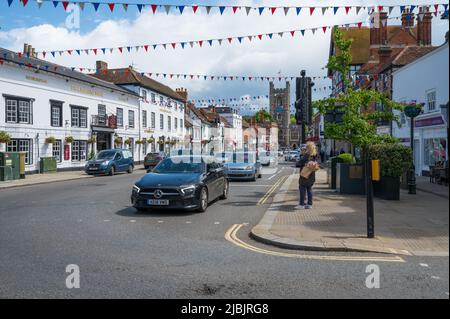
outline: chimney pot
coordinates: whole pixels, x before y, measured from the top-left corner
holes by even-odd
[[[96,61],[96,67],[97,71],[103,71],[108,70],[108,64],[106,62],[102,61],[98,60],[100,61]]]

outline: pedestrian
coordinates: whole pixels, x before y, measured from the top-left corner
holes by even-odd
[[[300,199],[299,204],[294,208],[299,209],[308,209],[312,208],[313,202],[313,195],[312,188],[315,182],[315,173],[319,168],[318,164],[316,161],[317,156],[317,152],[315,144],[309,141],[306,145],[304,152],[300,159],[300,170],[299,185]],[[305,205],[306,194],[307,196],[307,205]]]
[[[322,148],[320,151],[321,164],[322,163],[324,163],[325,159],[325,152]]]

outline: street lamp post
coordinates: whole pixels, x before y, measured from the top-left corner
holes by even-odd
[[[408,194],[416,194],[416,183],[415,174],[414,151],[414,119],[421,113],[422,109],[422,104],[411,103],[405,107],[404,111],[406,116],[411,119],[410,124],[410,143],[412,155],[413,158],[411,167],[408,176]]]

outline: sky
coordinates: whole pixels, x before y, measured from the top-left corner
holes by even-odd
[[[127,13],[119,6],[111,13],[107,5],[101,5],[97,13],[89,3],[80,14],[80,24],[74,27],[66,22],[68,15],[60,3],[56,9],[51,2],[45,0],[40,10],[35,0],[30,0],[26,7],[16,0],[8,7],[7,0],[0,0],[0,46],[15,51],[21,51],[24,43],[32,44],[38,52],[65,49],[77,49],[141,45],[146,44],[221,38],[273,32],[273,39],[254,40],[250,42],[245,38],[241,45],[236,41],[218,45],[179,49],[174,50],[170,47],[153,50],[119,54],[81,55],[46,57],[49,61],[72,67],[95,68],[95,62],[100,59],[108,63],[110,67],[125,67],[132,64],[139,72],[160,73],[257,76],[297,76],[303,68],[309,76],[325,76],[328,57],[331,33],[329,29],[323,34],[321,26],[368,21],[367,10],[361,10],[357,16],[354,8],[347,14],[341,8],[335,16],[330,8],[323,16],[318,8],[311,17],[305,8],[297,16],[295,10],[290,10],[286,16],[280,8],[272,15],[268,9],[260,15],[254,10],[247,16],[244,10],[235,14],[229,8],[221,15],[218,9],[212,9],[209,15],[200,7],[195,15],[190,8],[186,8],[181,16],[175,7],[167,14],[161,6],[154,15],[148,5],[140,14],[135,6],[129,6]],[[154,78],[172,88],[183,87],[188,89],[189,99],[236,98],[248,96],[268,96],[269,86],[268,81],[206,81],[202,79],[172,79]],[[445,0],[394,0],[386,1],[268,0],[242,0],[190,1],[170,0],[166,1],[134,0],[121,0],[128,3],[146,3],[182,5],[195,3],[203,5],[294,6],[330,6],[349,5],[360,6],[445,3]],[[439,45],[443,43],[445,33],[448,29],[448,21],[443,21],[433,16],[433,45]],[[313,99],[319,99],[329,95],[329,90],[317,89],[330,86],[330,79],[315,80],[317,90],[313,94]],[[298,33],[293,37],[285,34],[281,39],[276,33],[280,31],[311,28],[319,27],[315,35],[307,31],[303,37]],[[265,106],[269,103],[265,98],[248,103]],[[285,87],[285,81],[275,80],[275,87]],[[293,101],[295,84],[291,82],[291,100]],[[399,16],[400,12],[396,7],[390,16]],[[397,20],[389,20],[388,24],[399,24]],[[97,0],[106,4],[108,0]]]

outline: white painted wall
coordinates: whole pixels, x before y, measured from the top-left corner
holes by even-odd
[[[98,104],[105,104],[107,113],[115,114],[118,107],[124,109],[124,123],[128,123],[128,110],[135,110],[136,124],[134,129],[121,128],[116,130],[119,135],[126,138],[131,137],[135,140],[139,137],[139,132],[137,119],[139,107],[138,97],[131,95],[96,86],[92,88],[90,84],[62,77],[41,71],[37,73],[25,67],[21,68],[10,64],[4,63],[0,68],[0,129],[7,132],[14,138],[33,139],[33,163],[26,166],[26,171],[37,171],[39,166],[39,156],[52,156],[52,145],[45,145],[45,138],[52,136],[64,142],[65,136],[73,136],[75,140],[87,140],[91,135],[91,115],[98,115]],[[5,123],[6,110],[4,94],[34,99],[33,106],[33,120],[32,124]],[[71,127],[71,110],[70,105],[82,106],[87,108],[87,117],[88,123],[87,128],[79,128]],[[51,127],[50,122],[50,99],[63,101],[63,127]],[[58,168],[84,167],[85,161],[77,162],[70,160],[65,161],[63,156],[62,162],[58,164]]]
[[[405,66],[393,73],[393,100],[400,102],[408,102],[415,101],[418,103],[425,103],[424,114],[419,115],[416,120],[431,118],[441,115],[441,110],[440,105],[445,105],[449,100],[449,47],[447,43],[428,54]],[[415,134],[414,138],[418,146],[415,151],[416,165],[416,173],[419,174],[423,171],[429,171],[429,166],[424,164],[424,139],[431,138],[447,138],[446,124],[418,128],[415,128]],[[400,128],[395,122],[393,125],[393,135],[398,138],[409,139],[410,135],[410,127],[408,118],[406,118],[399,111],[394,112],[402,118],[403,125]],[[427,93],[436,91],[436,106],[435,110],[429,110],[427,103]],[[448,140],[446,154],[448,159]]]

